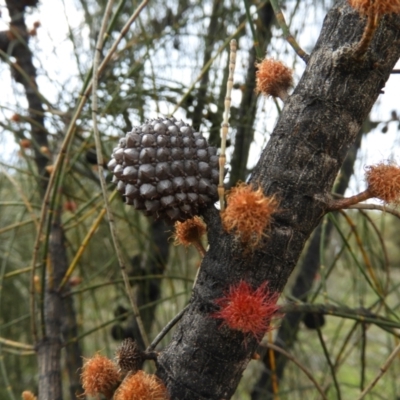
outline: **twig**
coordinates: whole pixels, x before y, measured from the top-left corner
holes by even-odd
[[[380,368],[380,370],[376,377],[373,379],[360,395],[357,399],[358,400],[359,400],[363,399],[368,392],[370,392],[380,379],[386,372],[391,364],[394,360],[400,351],[400,344],[398,344],[386,361]]]
[[[315,330],[317,330],[318,337],[324,354],[331,372],[331,377],[332,377],[337,394],[337,400],[341,400],[341,395],[340,388],[338,383],[335,369],[330,357],[328,349],[327,349],[325,341],[322,335],[321,329],[319,327]]]
[[[278,23],[283,32],[285,38],[289,44],[294,50],[298,56],[302,59],[307,63],[310,57],[299,45],[291,34],[286,22],[283,14],[278,4],[277,0],[270,0],[271,5]]]
[[[221,128],[221,149],[219,159],[219,181],[218,190],[220,205],[220,211],[223,211],[225,207],[224,193],[225,193],[223,181],[224,181],[225,170],[226,156],[226,142],[228,133],[229,125],[228,121],[231,103],[231,93],[233,86],[233,81],[234,73],[236,62],[236,57],[237,43],[235,39],[231,39],[230,44],[229,73],[227,82],[226,97],[225,96],[224,111],[223,120]]]
[[[400,212],[392,208],[389,208],[385,206],[374,204],[358,204],[350,206],[349,205],[348,209],[370,210],[377,210],[389,213],[400,219]]]
[[[157,345],[170,330],[183,316],[184,314],[187,310],[189,308],[190,304],[189,304],[177,314],[159,333],[149,346],[147,347],[146,352],[150,352],[154,350]]]
[[[35,346],[22,343],[4,338],[0,337],[0,344],[19,349],[28,350],[34,350],[34,347]]]
[[[384,318],[371,312],[369,309],[361,308],[352,309],[344,306],[337,306],[329,304],[320,304],[298,303],[289,303],[282,306],[278,312],[283,313],[295,312],[302,313],[315,313],[339,317],[350,319],[366,323],[374,324],[382,328],[400,329],[400,323],[389,319]]]
[[[290,360],[301,369],[314,385],[320,394],[323,400],[327,400],[327,398],[323,390],[319,384],[317,383],[312,374],[308,369],[304,366],[293,356],[280,347],[275,345],[271,343],[263,343],[262,345],[275,351],[282,354],[283,355]]]
[[[114,0],[109,0],[107,5],[98,37],[95,54],[93,62],[92,91],[92,111],[93,129],[95,141],[98,166],[98,173],[101,185],[105,207],[110,226],[110,230],[114,246],[116,252],[125,286],[126,291],[138,326],[143,343],[147,346],[149,342],[138,307],[136,303],[132,292],[132,288],[129,283],[129,278],[126,270],[126,266],[118,242],[114,217],[110,207],[107,192],[107,186],[104,175],[104,161],[102,153],[102,149],[100,135],[98,130],[97,121],[98,108],[97,97],[97,92],[99,73],[98,67],[104,40],[104,34],[106,30],[108,18],[109,18]]]

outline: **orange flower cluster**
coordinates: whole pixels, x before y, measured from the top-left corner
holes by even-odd
[[[168,400],[169,398],[167,390],[160,379],[154,375],[150,375],[141,370],[134,374],[128,375],[124,380],[114,395],[114,400]]]
[[[221,217],[224,228],[227,232],[232,233],[244,244],[248,245],[251,249],[257,247],[261,239],[265,235],[264,230],[269,227],[272,220],[272,214],[277,211],[278,201],[273,197],[266,197],[263,193],[261,188],[255,190],[249,185],[242,183],[230,190],[227,195],[227,207],[222,213]]]
[[[231,286],[225,296],[216,300],[215,303],[220,306],[220,310],[211,316],[222,319],[224,324],[228,326],[229,328],[243,332],[245,334],[251,334],[259,340],[261,340],[265,333],[272,329],[270,323],[272,318],[279,308],[276,303],[280,294],[270,291],[266,282],[254,290],[246,281],[240,281],[239,284]]]
[[[200,217],[196,216],[183,222],[179,222],[179,221],[175,223],[175,244],[178,245],[180,244],[187,247],[195,242],[199,241],[202,236],[206,233],[206,225]]]
[[[269,58],[270,59],[265,59],[260,63],[256,64],[257,69],[256,76],[256,91],[268,96],[280,97],[283,101],[288,96],[287,92],[289,88],[293,83],[292,70],[279,61]]]
[[[380,16],[385,14],[396,13],[400,13],[400,0],[374,0],[376,1],[368,0],[348,0],[351,7],[352,7],[364,15],[368,15],[371,7],[374,7],[374,12],[373,10],[374,15]]]
[[[393,203],[397,204],[400,203],[400,168],[393,164],[380,163],[376,165],[367,167],[366,178],[368,185],[368,191],[371,195],[382,200],[386,203]]]
[[[110,359],[101,355],[97,354],[95,356],[89,359],[85,360],[82,370],[81,379],[83,388],[85,392],[85,395],[95,396],[102,393],[107,399],[111,399],[116,388],[120,382],[120,375],[116,366]]]

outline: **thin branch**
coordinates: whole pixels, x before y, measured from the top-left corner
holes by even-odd
[[[225,170],[226,156],[226,144],[229,126],[229,115],[231,104],[231,94],[233,86],[234,73],[236,64],[236,59],[237,43],[235,39],[231,39],[230,44],[229,73],[227,84],[224,111],[223,120],[221,128],[221,149],[219,159],[219,181],[218,190],[220,205],[220,211],[222,212],[225,207],[224,193],[225,193],[223,181],[224,181]]]
[[[380,370],[378,374],[377,375],[364,390],[357,399],[358,400],[362,400],[373,388],[381,378],[387,371],[391,364],[397,356],[400,351],[400,345],[399,343],[396,347],[385,362],[380,368]]]
[[[314,378],[312,373],[293,356],[280,347],[275,345],[271,343],[263,343],[262,345],[275,351],[282,354],[283,355],[290,360],[297,366],[301,369],[314,385],[320,394],[323,400],[327,400],[327,398],[322,388],[321,387]]]
[[[310,57],[300,46],[295,39],[291,34],[286,22],[283,14],[278,4],[278,0],[269,0],[272,6],[278,23],[283,32],[285,38],[289,44],[300,58],[307,63]]]
[[[107,22],[111,14],[112,7],[114,0],[109,0],[107,5],[98,37],[93,64],[92,91],[92,112],[93,128],[96,147],[96,151],[98,163],[98,173],[101,185],[107,215],[109,222],[110,230],[114,246],[119,263],[127,294],[133,311],[134,316],[138,325],[141,337],[140,340],[148,346],[149,341],[146,333],[144,327],[137,304],[136,304],[132,290],[132,288],[129,283],[129,278],[126,269],[126,264],[123,258],[121,250],[118,241],[114,217],[110,207],[107,191],[107,186],[104,175],[104,161],[102,151],[101,140],[100,135],[98,130],[97,119],[98,110],[97,93],[99,73],[98,67],[104,41],[104,36],[107,26]]]
[[[159,333],[149,346],[147,347],[146,352],[150,352],[153,351],[158,344],[163,338],[172,328],[183,316],[189,307],[189,304],[183,309],[170,321],[168,323]]]
[[[348,209],[370,210],[377,210],[389,213],[400,219],[400,212],[396,210],[393,208],[389,208],[383,205],[371,204],[357,204],[355,205],[349,206]]]
[[[319,327],[316,329],[321,346],[326,359],[328,363],[329,368],[331,372],[331,376],[333,380],[335,388],[336,388],[337,398],[339,400],[341,400],[341,393],[337,378],[335,369],[330,357],[328,349],[327,349],[325,341],[322,335],[321,329]]]

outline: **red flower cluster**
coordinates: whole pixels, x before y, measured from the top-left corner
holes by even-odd
[[[271,320],[279,308],[276,303],[280,294],[272,292],[268,289],[268,283],[265,282],[255,290],[245,281],[241,281],[237,284],[231,286],[225,296],[216,300],[215,303],[220,306],[220,310],[212,315],[215,318],[222,319],[224,324],[234,330],[238,330],[246,334],[252,334],[260,341],[265,333],[272,329],[270,325]]]

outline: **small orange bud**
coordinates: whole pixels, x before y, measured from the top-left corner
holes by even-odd
[[[257,69],[256,76],[256,91],[262,93],[267,96],[279,97],[283,100],[285,100],[288,94],[288,89],[293,83],[292,70],[279,61],[270,58],[266,58],[260,63],[256,64]]]
[[[50,157],[51,155],[50,149],[46,146],[41,146],[40,149],[41,152],[47,156]]]
[[[41,293],[41,280],[39,276],[37,275],[35,275],[34,278],[34,286],[36,293]]]
[[[69,280],[69,285],[72,287],[77,286],[82,282],[82,278],[78,276],[74,276],[76,277],[71,277]]]
[[[366,169],[366,180],[368,184],[368,191],[372,196],[380,199],[387,203],[393,203],[397,204],[400,203],[400,168],[393,164],[380,163],[373,166],[368,166]]]
[[[120,376],[116,366],[110,359],[101,355],[97,354],[93,357],[85,360],[85,362],[82,368],[81,380],[85,395],[95,396],[102,393],[107,399],[111,399],[120,382]]]
[[[38,29],[41,25],[40,21],[36,21],[33,23],[33,27],[37,29],[37,27]]]
[[[194,242],[200,240],[201,236],[203,236],[206,232],[206,225],[200,217],[196,216],[183,222],[179,222],[179,221],[175,223],[175,244],[178,245],[180,244],[186,247],[190,246]]]
[[[77,209],[77,205],[75,201],[66,201],[64,204],[64,210],[72,212],[75,212]]]
[[[25,400],[37,400],[37,397],[30,391],[24,391],[22,394],[22,399]]]
[[[19,141],[21,147],[25,149],[31,148],[32,143],[31,140],[27,139],[21,139],[20,142]]]
[[[227,207],[221,214],[223,226],[226,231],[235,235],[242,243],[254,248],[258,245],[261,239],[265,235],[264,231],[269,227],[272,220],[272,214],[277,211],[278,201],[273,197],[265,197],[261,188],[255,191],[250,185],[242,183],[231,189],[227,194]]]
[[[166,388],[160,379],[154,375],[150,375],[141,370],[140,370],[135,374],[131,374],[126,377],[114,395],[114,400],[168,400],[169,398],[168,393]]]
[[[393,13],[400,13],[400,0],[377,0],[373,1],[369,0],[348,0],[351,7],[357,10],[360,14],[364,15],[368,15],[371,7],[375,7],[374,8],[373,14],[381,16],[381,15]]]
[[[228,326],[229,328],[243,332],[245,334],[251,334],[259,340],[261,340],[265,333],[272,329],[270,325],[271,320],[279,308],[276,303],[280,294],[270,291],[266,282],[254,290],[246,281],[241,281],[237,284],[231,286],[225,296],[216,300],[215,303],[220,306],[220,310],[211,316],[222,319],[224,324]]]
[[[20,122],[21,118],[21,116],[19,114],[15,113],[11,116],[10,120],[13,122]]]
[[[50,175],[52,174],[54,170],[54,166],[53,165],[49,165],[45,167],[45,169]]]
[[[255,360],[259,360],[261,357],[259,353],[255,352],[252,354],[252,359]]]

